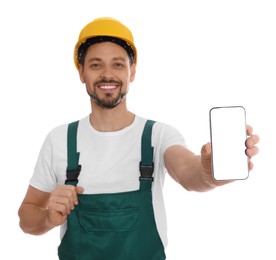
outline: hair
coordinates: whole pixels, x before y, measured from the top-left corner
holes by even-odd
[[[83,43],[79,46],[78,50],[77,57],[79,64],[84,65],[84,62],[87,51],[90,46],[97,43],[106,42],[112,42],[119,45],[120,46],[125,49],[130,59],[130,64],[131,66],[134,62],[135,53],[134,52],[130,45],[125,41],[121,39],[115,37],[107,36],[98,36],[90,38],[89,38]]]

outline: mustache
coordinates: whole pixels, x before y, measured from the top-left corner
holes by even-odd
[[[117,84],[121,86],[122,86],[123,82],[122,84],[122,81],[108,80],[98,80],[100,81],[96,81],[94,84],[94,85],[103,84]]]

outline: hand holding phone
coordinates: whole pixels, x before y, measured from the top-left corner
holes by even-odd
[[[212,154],[212,170],[214,179],[218,180],[240,180],[248,178],[249,169],[248,168],[248,158],[245,152],[246,148],[245,142],[247,137],[246,132],[246,112],[244,106],[227,106],[225,107],[214,107],[209,111]]]

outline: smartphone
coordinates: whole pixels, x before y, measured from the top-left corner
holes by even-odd
[[[246,129],[246,109],[242,106],[227,106],[223,107],[214,107],[209,110],[211,145],[212,149],[212,170],[213,178],[218,181],[227,180],[242,180],[247,179],[249,174],[248,163],[248,158],[245,153],[246,147],[245,143],[247,138]]]

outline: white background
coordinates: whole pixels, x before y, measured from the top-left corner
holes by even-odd
[[[83,86],[80,82],[73,61],[73,49],[82,27],[95,18],[102,16],[110,16],[120,20],[132,30],[138,51],[138,63],[136,81],[131,85],[128,101],[129,109],[142,116],[172,124],[182,132],[189,147],[198,154],[202,145],[209,141],[209,109],[214,106],[227,105],[243,105],[247,111],[247,121],[261,138],[259,155],[254,158],[255,167],[248,180],[234,183],[207,193],[187,192],[168,177],[164,189],[169,229],[169,245],[166,252],[169,260],[203,260],[254,259],[275,260],[276,215],[275,136],[276,37],[276,9],[274,0],[253,0],[129,1],[118,0],[100,1],[71,0],[63,1],[8,0],[0,3],[0,40],[1,74],[0,78],[1,134],[1,210],[0,215],[1,259],[39,259],[44,260],[55,259],[59,236],[58,228],[42,236],[25,235],[18,227],[17,211],[25,193],[41,146],[47,133],[54,127],[86,116],[90,111],[89,99]]]

